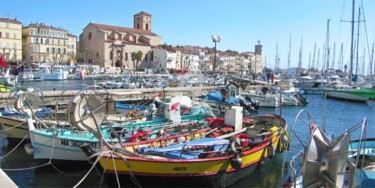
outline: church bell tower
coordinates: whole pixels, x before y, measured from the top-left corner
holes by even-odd
[[[151,17],[152,17],[151,15],[143,11],[140,12],[134,15],[134,29],[139,29],[144,30],[151,31],[151,25],[152,21]]]

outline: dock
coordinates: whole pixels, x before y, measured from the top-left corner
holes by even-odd
[[[8,176],[0,167],[0,183],[1,187],[14,188],[18,187]]]
[[[140,100],[144,98],[151,98],[163,92],[163,97],[167,97],[166,98],[180,95],[187,96],[196,97],[201,95],[206,94],[210,91],[216,90],[218,86],[206,86],[204,87],[178,87],[156,88],[147,88],[125,89],[105,89],[111,97],[113,104],[114,109],[114,102],[121,101],[131,101]],[[68,104],[74,95],[76,95],[80,90],[68,90],[63,93],[60,91],[43,91],[45,105],[50,106],[55,106],[58,101],[60,105],[61,104]],[[0,109],[5,108],[9,102],[8,98],[10,95],[10,93],[0,93]],[[253,89],[261,87],[260,85],[253,85],[248,87]]]

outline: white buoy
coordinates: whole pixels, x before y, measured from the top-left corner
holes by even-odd
[[[32,143],[26,143],[24,146],[24,148],[27,154],[32,155],[34,153],[34,149],[32,145],[30,144]]]

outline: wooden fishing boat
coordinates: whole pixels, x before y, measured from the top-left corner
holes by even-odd
[[[234,107],[227,111],[224,119],[211,119],[211,126],[215,127],[213,130],[206,134],[206,138],[198,139],[183,143],[166,146],[162,145],[156,146],[142,146],[138,144],[137,150],[130,150],[127,148],[111,146],[107,146],[100,150],[93,150],[89,144],[82,148],[88,156],[96,158],[98,168],[101,170],[108,183],[112,186],[118,183],[122,186],[130,184],[135,184],[141,186],[156,186],[157,184],[175,186],[205,185],[217,187],[225,187],[250,174],[258,167],[266,164],[277,153],[289,148],[288,147],[289,140],[286,133],[287,126],[285,120],[279,116],[275,115],[269,115],[250,117],[242,119],[243,107]]]

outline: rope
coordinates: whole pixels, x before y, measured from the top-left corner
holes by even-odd
[[[102,157],[102,155],[99,155],[89,170],[85,175],[73,188],[77,188],[87,177],[94,168],[95,166],[99,161]]]
[[[0,130],[0,133],[5,131],[10,130],[14,128],[16,128],[24,124],[26,122],[22,122],[14,126],[8,127],[10,128]],[[1,123],[2,127],[4,127],[3,123]]]
[[[28,137],[28,135],[24,135],[26,136],[16,145],[17,146],[13,148],[10,152],[5,155],[1,157],[0,156],[0,160],[8,156],[14,152],[18,147],[19,146],[20,146],[23,141]]]
[[[11,169],[2,169],[5,171],[18,171],[29,170],[38,168],[46,166],[50,164],[49,162],[46,163],[38,166],[25,168]]]

